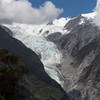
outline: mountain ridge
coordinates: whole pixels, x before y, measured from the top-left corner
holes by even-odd
[[[5,28],[7,27],[0,26],[0,48],[3,49],[9,49],[7,50],[11,53],[15,53],[21,56],[22,58],[23,63],[24,61],[25,66],[27,66],[28,70],[29,70],[27,75],[25,75],[25,78],[24,76],[22,82],[20,82],[20,85],[28,91],[26,93],[24,90],[20,90],[24,95],[27,98],[24,100],[28,99],[29,100],[45,100],[50,99],[54,98],[52,99],[62,100],[66,100],[66,99],[70,100],[70,99],[67,95],[63,90],[59,84],[58,84],[53,80],[45,73],[43,65],[40,60],[38,56],[30,49],[28,48],[18,40],[9,35],[8,31],[5,31]],[[47,91],[47,95],[43,94]]]
[[[54,76],[57,76],[61,82],[62,83],[60,83],[65,91],[68,92],[71,97],[75,100],[99,100],[99,94],[98,96],[99,90],[96,88],[99,88],[99,81],[95,81],[92,74],[94,73],[94,76],[98,76],[99,64],[100,63],[95,64],[95,62],[98,62],[97,59],[99,55],[99,43],[100,31],[98,27],[94,24],[93,20],[95,17],[96,13],[94,12],[92,13],[86,14],[82,14],[78,16],[65,18],[57,19],[54,21],[48,24],[42,25],[30,25],[20,24],[4,25],[6,26],[10,29],[11,29],[13,33],[13,37],[18,39],[20,40],[26,45],[33,50],[41,55],[41,60],[45,66],[46,67],[51,67],[56,71],[51,74],[51,78],[52,76],[52,75],[57,72],[58,73]],[[95,89],[94,84],[94,82],[97,86]],[[96,71],[95,74],[93,70],[96,70]],[[48,73],[52,73],[50,70]],[[34,45],[29,45],[32,44],[35,43]],[[47,44],[47,45],[44,44],[48,43]],[[46,58],[45,60],[43,59]]]

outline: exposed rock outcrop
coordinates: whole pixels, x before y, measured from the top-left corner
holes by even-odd
[[[68,34],[62,35],[55,41],[50,38],[49,40],[55,42],[57,46],[62,53],[63,57],[61,63],[62,66],[61,66],[60,70],[64,77],[64,89],[76,100],[99,100],[100,98],[100,82],[99,78],[100,62],[99,64],[100,56],[100,30],[93,24],[91,19],[89,20],[84,17],[80,15],[81,16],[75,17],[74,16],[73,20],[70,20],[65,26],[65,28],[69,30],[71,32]],[[84,21],[80,23],[81,20],[83,20]],[[52,36],[47,36],[50,37]]]
[[[21,83],[20,81],[20,83],[24,89],[22,90],[21,90],[26,98],[25,100],[70,100],[69,96],[64,92],[60,85],[59,85],[53,80],[45,73],[43,65],[40,60],[38,56],[30,49],[28,48],[18,40],[14,38],[11,37],[8,32],[8,28],[7,30],[1,26],[0,27],[0,48],[3,49],[8,49],[9,52],[18,54],[19,55],[22,57],[22,61],[24,62],[25,66],[27,66],[29,71],[27,75],[26,74],[22,81]]]

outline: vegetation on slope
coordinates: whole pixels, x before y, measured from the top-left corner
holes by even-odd
[[[5,49],[1,49],[3,50],[0,50],[0,98],[4,99],[5,100],[18,100],[19,97],[22,98],[22,94],[21,96],[20,91],[18,91],[17,87],[19,87],[18,83],[19,81],[27,71],[27,67],[25,67],[22,63],[20,59],[20,56],[16,55],[17,54],[13,54],[7,53],[9,52]]]
[[[63,99],[64,95],[62,91],[57,88],[50,85],[41,80],[36,76],[34,74],[30,77],[26,74],[28,71],[27,67],[24,66],[23,62],[21,62],[21,58],[20,56],[16,54],[8,53],[8,50],[6,49],[1,49],[0,52],[0,100],[22,100],[26,98],[24,97],[23,93],[20,93],[24,90],[22,89],[26,89],[31,95],[32,96],[36,99],[33,100],[59,100]]]

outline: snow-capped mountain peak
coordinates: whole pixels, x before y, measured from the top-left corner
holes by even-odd
[[[82,16],[88,19],[90,19],[93,18],[91,19],[95,18],[96,14],[96,12],[92,12],[92,13],[85,14],[81,14]]]
[[[52,73],[50,74],[52,78],[56,80],[58,83],[62,84],[62,83],[59,79],[58,77],[57,79],[57,72],[55,71],[57,63],[59,66],[60,64],[60,63],[62,55],[60,51],[58,49],[54,43],[47,40],[46,37],[52,34],[57,32],[63,34],[61,35],[67,34],[71,32],[72,28],[76,28],[73,26],[80,25],[84,24],[86,19],[84,18],[91,19],[89,18],[93,18],[95,17],[95,13],[91,13],[89,14],[84,14],[80,15],[83,17],[77,16],[79,17],[73,17],[63,18],[55,19],[52,23],[46,24],[36,25],[26,24],[14,23],[11,25],[3,25],[5,26],[12,30],[13,34],[13,37],[18,39],[23,42],[26,46],[30,48],[37,53],[41,55],[41,60],[45,66],[45,71],[46,69],[47,73]],[[47,66],[49,67],[53,67],[53,70],[51,69],[46,68]],[[52,75],[53,72],[53,77]]]
[[[51,23],[53,24],[44,24],[36,25],[26,24],[14,23],[11,25],[4,25],[7,26],[13,30],[17,30],[15,29],[22,31],[20,32],[25,32],[25,33],[37,35],[42,36],[47,36],[51,34],[57,32],[61,32],[59,33],[64,34],[68,31],[66,30],[64,30],[64,26],[72,19],[70,18],[59,18],[61,19],[56,19]]]
[[[64,27],[71,19],[72,18],[59,18],[61,19],[56,19],[53,21],[53,25],[60,26]]]

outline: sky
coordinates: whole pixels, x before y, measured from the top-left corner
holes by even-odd
[[[0,0],[0,23],[10,24],[15,23],[33,24],[41,24],[50,22],[57,18],[61,17],[76,16],[80,14],[87,13],[89,13],[93,11],[97,12],[97,15],[95,20],[97,24],[100,18],[100,0],[48,0],[50,1],[44,0]]]
[[[71,16],[76,16],[83,13],[89,13],[90,12],[95,8],[97,0],[49,0],[52,1],[53,4],[58,8],[63,8],[64,10],[64,12],[60,15],[64,17]],[[32,4],[34,7],[39,7],[39,5],[41,5],[46,1],[48,0],[29,0]]]

